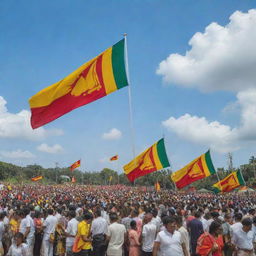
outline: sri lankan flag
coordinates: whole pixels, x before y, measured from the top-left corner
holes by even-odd
[[[77,161],[70,166],[70,170],[72,171],[79,167],[80,167],[81,163],[81,160],[79,160]]]
[[[123,167],[128,179],[132,182],[139,177],[146,175],[150,173],[164,168],[170,166],[169,162],[167,157],[163,139],[161,139],[134,159]]]
[[[76,70],[58,82],[42,90],[30,98],[29,102],[31,110],[31,125],[33,129],[37,128],[46,124],[73,110],[103,97],[111,93],[128,85],[128,81],[126,73],[125,62],[125,41],[123,39],[96,57],[82,65]]]
[[[219,192],[229,192],[240,186],[245,184],[245,182],[242,175],[240,171],[235,171],[237,172],[233,172],[223,179],[213,185],[214,191],[214,192],[218,193]]]
[[[112,157],[111,156],[110,161],[112,161],[118,160],[118,155],[116,155]]]
[[[210,156],[210,151],[207,151],[206,153],[195,159],[183,168],[173,173],[171,176],[172,181],[175,183],[177,188],[182,188],[196,181],[204,178],[216,173]]]
[[[31,181],[37,181],[43,179],[43,176],[38,176],[31,178]]]

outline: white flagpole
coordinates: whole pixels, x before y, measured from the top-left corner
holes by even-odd
[[[135,150],[135,135],[133,123],[132,105],[131,94],[131,89],[129,73],[128,60],[127,40],[127,35],[125,32],[124,36],[125,44],[125,65],[127,77],[129,87],[128,85],[128,89],[129,105],[129,113],[130,125],[131,139],[132,147],[133,157],[134,159],[136,155]]]

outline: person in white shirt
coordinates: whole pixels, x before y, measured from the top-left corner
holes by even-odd
[[[93,255],[98,256],[103,256],[105,255],[106,247],[106,235],[108,227],[107,221],[102,217],[101,216],[101,209],[99,208],[95,210],[94,216],[95,214],[95,218],[92,222],[91,230],[92,236],[93,242],[92,240],[93,251]]]
[[[158,233],[159,232],[162,225],[162,223],[161,219],[158,215],[158,211],[155,207],[152,211],[153,217],[151,221],[152,223],[156,225],[156,229]]]
[[[14,237],[14,242],[9,249],[7,256],[29,256],[33,255],[29,253],[28,246],[27,244],[23,243],[24,237],[24,235],[22,233],[18,232]]]
[[[54,234],[56,225],[58,221],[57,222],[57,218],[52,214],[54,213],[52,209],[48,209],[48,215],[43,224],[44,232],[42,243],[42,255],[45,256],[53,256],[53,243],[50,239],[51,234]]]
[[[151,213],[146,213],[143,220],[142,235],[142,255],[145,256],[151,256],[152,254],[154,242],[156,236],[157,230],[157,226],[152,222],[153,216]]]
[[[29,251],[32,255],[33,253],[34,241],[35,241],[34,237],[35,229],[34,222],[30,215],[30,210],[29,208],[25,208],[24,211],[24,215],[26,215],[26,225],[27,231],[29,228],[29,233],[25,235],[27,246],[28,244]]]
[[[176,223],[176,219],[173,217],[169,217],[169,216],[164,218],[163,223],[164,224],[166,229],[158,233],[156,239],[154,243],[153,252],[153,256],[160,256],[158,255],[165,256],[189,256],[186,249],[185,245],[182,241],[180,232],[176,231],[177,226]]]
[[[241,229],[242,228],[242,224],[241,222],[243,215],[241,213],[237,213],[234,215],[235,223],[230,226],[231,230],[231,236],[233,236],[233,234],[237,229]]]
[[[186,248],[187,254],[188,256],[190,249],[189,243],[190,244],[188,231],[187,230],[183,225],[183,220],[182,216],[177,216],[176,218],[178,231],[181,233],[181,239],[182,243],[184,243]]]
[[[242,227],[240,228],[235,229],[234,234],[233,232],[232,240],[231,240],[233,245],[236,249],[237,253],[237,256],[255,256],[253,248],[254,250],[253,244],[255,240],[255,236],[252,230],[252,221],[250,218],[246,218],[242,220]]]
[[[110,213],[110,215],[109,215],[111,223],[108,228],[107,235],[107,241],[109,241],[107,251],[107,255],[110,256],[122,256],[123,251],[122,249],[123,245],[126,240],[127,236],[126,235],[126,229],[124,225],[122,224],[117,223],[118,219],[118,217],[116,213]]]
[[[69,215],[70,220],[68,222],[67,227],[65,231],[66,239],[66,256],[72,256],[73,254],[72,249],[75,239],[75,237],[77,233],[78,223],[79,223],[76,219],[76,213],[75,211],[71,211],[70,210]]]

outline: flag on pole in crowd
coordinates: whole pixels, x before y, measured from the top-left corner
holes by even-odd
[[[161,190],[161,187],[158,181],[155,183],[155,189],[157,192]]]
[[[195,159],[183,168],[175,172],[171,175],[171,180],[175,183],[177,188],[182,188],[196,181],[204,178],[216,173],[216,172],[213,165],[210,154],[210,151],[207,151],[206,153]]]
[[[81,160],[79,160],[77,161],[70,166],[70,170],[73,171],[77,168],[80,167],[81,163]]]
[[[139,177],[146,175],[150,173],[170,166],[166,152],[164,143],[164,139],[161,139],[153,145],[147,149],[135,158],[129,163],[124,166],[124,171],[127,176],[128,179],[132,182]]]
[[[116,155],[112,157],[111,156],[110,161],[112,161],[118,160],[118,155]]]
[[[76,180],[74,176],[73,175],[71,182],[74,183],[76,182]]]
[[[233,172],[223,179],[213,185],[214,191],[215,192],[217,193],[222,192],[229,192],[240,186],[245,184],[245,182],[242,175],[240,171],[235,171],[237,172]]]
[[[31,110],[31,125],[33,129],[40,127],[77,108],[92,102],[128,85],[128,82],[125,65],[125,40],[123,39],[96,57],[82,65],[76,70],[63,79],[42,90],[30,98],[29,102]]]
[[[43,176],[37,176],[30,179],[33,181],[37,181],[43,179]]]

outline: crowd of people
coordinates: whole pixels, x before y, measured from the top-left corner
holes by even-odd
[[[4,186],[0,192],[0,255],[17,256],[134,256],[230,256],[250,256],[255,255],[256,229],[256,194],[239,193],[218,194],[190,192],[180,192],[168,190],[158,191],[148,191],[142,188],[118,185],[114,186],[89,186],[70,184],[46,186],[38,184],[32,185]]]

